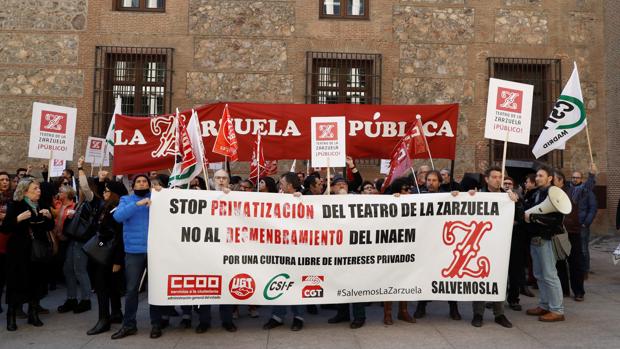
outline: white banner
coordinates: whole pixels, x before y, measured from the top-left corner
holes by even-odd
[[[284,194],[250,193],[164,189],[152,195],[148,245],[149,303],[157,305],[210,304],[249,304],[272,305],[411,300],[501,301],[505,299],[506,285],[514,206],[505,193],[478,193],[473,196],[462,194],[455,198],[448,193],[393,196],[369,195],[295,196]]]
[[[78,109],[67,107],[34,102],[33,106],[28,156],[34,158],[72,160],[73,154],[76,118]]]
[[[346,154],[345,117],[311,117],[311,162],[313,167],[344,167],[346,164]]]
[[[534,86],[515,82],[491,78],[489,84],[485,130],[485,138],[529,145],[533,94]]]
[[[109,166],[109,152],[105,151],[105,139],[103,138],[92,137],[88,136],[87,145],[85,155],[85,161],[94,165],[97,166],[101,165],[103,160],[103,166]]]

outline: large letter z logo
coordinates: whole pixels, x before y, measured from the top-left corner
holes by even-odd
[[[473,221],[468,224],[460,221],[449,221],[444,224],[442,237],[445,244],[449,246],[456,244],[453,254],[454,257],[449,267],[442,270],[442,277],[454,277],[461,278],[465,276],[469,276],[475,278],[484,278],[490,275],[490,263],[488,258],[483,256],[476,259],[480,248],[480,242],[484,234],[492,229],[493,224],[490,222],[479,222]],[[462,231],[466,234],[460,242],[456,243],[456,231]],[[475,264],[478,265],[476,269],[469,267],[471,260],[476,258]]]

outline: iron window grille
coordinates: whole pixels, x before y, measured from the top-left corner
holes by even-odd
[[[532,161],[536,160],[531,151],[539,136],[555,102],[561,93],[561,59],[516,58],[488,57],[488,73],[489,77],[529,84],[534,86],[529,146],[515,143],[508,143],[507,150],[507,159],[522,161]],[[495,164],[501,162],[503,151],[503,142],[490,140],[490,163]],[[549,153],[537,160],[544,161],[555,167],[563,168],[563,153],[560,149]]]
[[[132,47],[98,46],[96,50],[94,77],[94,86],[92,134],[97,135],[105,135],[114,110],[116,97],[121,96],[123,115],[140,116],[149,116],[171,112],[173,52],[173,48],[152,48]]]

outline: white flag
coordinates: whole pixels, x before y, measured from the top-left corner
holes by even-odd
[[[296,172],[296,160],[295,158],[291,166],[290,172],[294,172],[292,173]]]
[[[114,155],[114,151],[115,129],[115,114],[122,114],[121,103],[121,97],[117,95],[115,102],[115,108],[113,114],[106,136],[106,146],[108,154]]]
[[[585,107],[581,90],[579,76],[576,64],[574,62],[574,69],[558,100],[555,104],[551,113],[533,149],[534,156],[538,158],[555,149],[564,149],[565,142],[585,128],[587,124]]]

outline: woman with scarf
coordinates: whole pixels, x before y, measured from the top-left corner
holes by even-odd
[[[121,272],[125,257],[123,241],[123,225],[115,220],[113,216],[120,202],[120,198],[128,194],[124,185],[119,182],[105,182],[105,188],[103,193],[104,205],[101,210],[97,213],[97,239],[102,243],[106,243],[112,240],[112,248],[110,262],[106,264],[102,264],[94,259],[91,260],[94,267],[93,278],[93,283],[97,296],[99,317],[96,325],[86,333],[89,335],[94,335],[109,331],[111,323],[121,323],[123,319],[123,315],[121,311],[121,291],[125,280],[121,280]],[[100,183],[105,181],[105,178],[99,177]],[[112,313],[110,315],[110,305],[112,309]]]
[[[7,267],[7,331],[17,331],[16,318],[16,311],[24,303],[28,303],[28,323],[36,327],[44,326],[38,315],[37,305],[40,299],[45,295],[47,286],[45,275],[45,263],[35,258],[32,251],[33,245],[36,241],[48,243],[50,238],[49,233],[54,227],[54,222],[49,207],[40,206],[39,201],[41,194],[40,186],[37,180],[33,178],[25,178],[18,183],[14,195],[14,201],[9,203],[6,216],[3,221],[1,233],[11,233],[7,243],[6,263]]]

